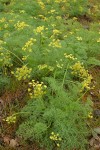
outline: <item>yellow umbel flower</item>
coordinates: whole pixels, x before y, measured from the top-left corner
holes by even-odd
[[[8,124],[15,123],[17,118],[16,119],[16,115],[11,115],[13,116],[10,116],[5,119],[2,120],[6,121]]]
[[[72,70],[72,74],[77,77],[79,77],[82,81],[83,79],[82,84],[82,90],[81,91],[85,90],[83,89],[90,90],[91,89],[90,85],[93,78],[92,77],[88,72],[89,71],[85,69],[83,65],[83,63],[82,65],[79,61],[77,62],[71,67],[70,67]]]
[[[38,4],[40,5],[41,9],[43,9],[44,11],[45,7],[45,4],[40,0],[38,0]]]
[[[29,86],[28,91],[31,99],[32,98],[39,98],[43,96],[46,92],[46,90],[47,86],[42,83],[44,82],[39,83],[38,80],[36,83],[35,80],[31,80],[33,81],[29,82]]]
[[[43,29],[44,31],[44,26],[40,26],[38,27],[34,30],[38,33],[42,33]]]
[[[67,58],[73,60],[77,60],[77,58],[76,58],[71,54],[64,53],[65,58]]]
[[[27,60],[28,56],[23,56],[22,59],[23,61]]]
[[[55,142],[57,147],[60,147],[60,143],[58,142],[62,141],[62,140],[58,133],[57,134],[53,132],[51,132],[51,134],[49,138],[53,141]]]
[[[76,37],[78,41],[82,41],[82,37]]]
[[[0,21],[2,23],[6,21],[6,18],[4,16]]]
[[[49,11],[48,14],[52,13],[50,14],[53,14],[55,11],[55,9],[53,9]]]
[[[88,118],[92,119],[93,118],[93,114],[91,112],[88,114]]]
[[[60,31],[56,29],[54,29],[53,32],[54,35],[58,35],[61,34],[61,31]]]
[[[22,66],[21,68],[17,68],[15,72],[12,71],[11,73],[20,81],[21,80],[25,80],[29,78],[30,78],[30,73],[31,75],[32,68],[28,68],[26,65]]]
[[[66,0],[55,0],[56,3],[66,2]]]
[[[48,69],[49,71],[53,71],[54,69],[55,68],[46,64],[43,64],[38,66],[39,70]]]
[[[25,13],[25,10],[19,10],[20,13]]]
[[[18,21],[14,26],[17,30],[20,30],[25,29],[23,28],[30,26],[24,22],[22,22]]]
[[[49,19],[47,18],[46,17],[42,15],[38,15],[39,17],[40,18],[44,20],[45,21],[47,21]]]
[[[8,66],[9,67],[13,66],[11,57],[9,52],[7,51],[4,52],[4,48],[2,47],[0,47],[0,62],[1,62],[3,66]],[[1,42],[2,42],[2,41],[1,40]]]
[[[64,65],[62,61],[62,59],[60,59],[59,62],[57,60],[56,63],[57,68],[58,68],[62,69]]]
[[[51,41],[49,45],[49,46],[59,48],[63,47],[62,46],[59,39],[55,40],[57,39],[53,39],[52,43]]]
[[[23,52],[24,51],[32,52],[32,48],[31,48],[34,42],[36,42],[36,39],[30,38],[29,41],[28,40],[22,48]]]
[[[72,70],[72,74],[77,76],[81,78],[82,79],[87,78],[89,74],[88,75],[88,70],[85,69],[83,65],[83,64],[78,61],[79,62],[77,62],[71,67],[70,67]]]
[[[100,37],[97,41],[97,43],[100,43]]]
[[[57,20],[61,20],[62,19],[61,16],[57,16],[56,18]]]
[[[8,24],[5,24],[4,26],[5,30],[8,26]]]
[[[85,79],[84,80],[82,83],[82,89],[85,89],[90,90],[91,88],[90,86],[91,82],[92,78],[93,79],[91,75],[87,75],[89,76]]]

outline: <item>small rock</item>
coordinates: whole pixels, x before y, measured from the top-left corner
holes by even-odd
[[[17,139],[11,139],[10,142],[9,146],[14,148],[19,145],[17,141]]]
[[[92,137],[89,143],[91,147],[92,146],[93,146],[95,141],[94,137],[93,139]]]

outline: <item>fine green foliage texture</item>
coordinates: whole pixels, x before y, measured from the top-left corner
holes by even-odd
[[[89,67],[100,66],[99,53],[100,55],[100,32],[99,30],[100,22],[90,22],[88,27],[79,22],[81,17],[87,16],[91,18],[95,16],[91,12],[92,8],[95,8],[94,13],[99,11],[99,6],[91,7],[88,0],[24,0],[1,0],[0,3],[0,92],[0,96],[8,86],[14,90],[18,88],[17,85],[24,85],[27,90],[25,101],[27,98],[27,104],[12,116],[8,117],[5,121],[11,122],[15,123],[18,114],[22,119],[17,130],[16,134],[26,141],[34,141],[39,142],[40,146],[50,150],[58,149],[63,150],[67,149],[70,150],[76,149],[85,150],[87,149],[87,138],[90,132],[90,129],[88,125],[88,121],[93,118],[92,113],[92,106],[91,101],[87,96],[84,102],[84,96],[88,91],[92,89],[93,79],[88,70]]]
[[[69,150],[74,149],[72,148],[81,149],[86,149],[87,140],[86,139],[89,133],[89,131],[87,127],[86,120],[87,116],[91,109],[90,107],[91,103],[88,99],[87,103],[83,103],[78,99],[79,89],[75,86],[71,85],[70,89],[70,93],[69,91],[64,91],[64,90],[61,86],[60,87],[61,83],[52,78],[48,78],[46,79],[49,85],[49,89],[53,95],[51,97],[51,94],[44,97],[44,99],[38,99],[29,101],[27,105],[20,111],[23,112],[22,117],[24,117],[24,121],[23,122],[19,127],[17,134],[18,135],[22,137],[26,140],[31,139],[29,140],[34,140],[34,139],[40,142],[41,146],[45,146],[48,150],[51,149],[56,146],[55,141],[50,140],[50,136],[51,132],[58,133],[60,136],[62,140],[60,142],[60,149],[65,150],[66,147]]]

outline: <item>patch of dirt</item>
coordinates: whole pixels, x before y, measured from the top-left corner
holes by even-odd
[[[93,132],[92,130],[92,136],[89,141],[90,146],[90,150],[100,150],[100,66],[99,68],[98,66],[93,68],[90,70],[91,75],[92,74],[94,81],[95,88],[89,93],[91,94],[94,107],[94,117],[91,121],[90,124],[92,128]],[[95,129],[99,129],[98,131],[99,131],[98,133],[94,132]]]
[[[87,30],[90,22],[91,23],[93,21],[92,18],[88,17],[90,16],[84,15],[83,16],[79,16],[78,19],[79,22],[83,25],[84,25],[84,29],[86,27]]]
[[[0,99],[2,99],[5,105],[6,104],[13,102],[12,103],[16,100],[20,100],[23,99],[23,98],[25,95],[27,91],[28,90],[24,88],[26,87],[23,88],[21,87],[17,89],[13,92],[11,91],[6,90],[8,91],[4,91],[6,92],[0,97]]]
[[[96,68],[92,68],[90,71],[91,75],[92,74],[94,81],[95,88],[89,93],[91,94],[94,104],[94,108],[100,109],[100,67],[94,67]]]

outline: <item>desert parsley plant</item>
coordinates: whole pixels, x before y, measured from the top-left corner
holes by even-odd
[[[71,83],[68,90],[64,90],[62,87],[61,83],[53,78],[45,78],[48,83],[48,92],[43,98],[39,98],[30,100],[26,106],[21,111],[26,113],[22,115],[24,119],[23,123],[19,126],[19,128],[17,132],[17,135],[22,137],[23,139],[28,140],[28,139],[33,140],[39,141],[41,143],[40,146],[45,146],[48,150],[50,149],[54,149],[54,147],[59,147],[59,149],[63,150],[66,148],[70,150],[74,148],[81,149],[86,149],[87,140],[86,139],[89,133],[89,131],[87,127],[87,123],[90,111],[91,112],[92,111],[91,106],[91,101],[87,99],[87,103],[82,103],[82,99],[79,99],[79,98],[78,94],[81,98],[81,94],[79,94],[79,91],[78,87],[72,84]]]
[[[90,130],[87,125],[89,119],[93,119],[91,101],[88,97],[84,103],[83,97],[89,90],[93,89],[93,78],[87,69],[93,65],[100,65],[100,62],[97,55],[100,53],[100,32],[99,27],[100,23],[91,23],[88,30],[83,25],[78,22],[78,17],[80,16],[89,14],[89,2],[86,0],[53,0],[20,0],[1,0],[0,4],[0,27],[0,78],[3,79],[0,83],[0,91],[3,87],[5,88],[13,80],[16,86],[16,82],[21,84],[25,83],[27,87],[27,103],[17,114],[18,115],[23,118],[17,130],[16,134],[25,140],[38,141],[41,147],[45,146],[47,150],[59,149],[62,150],[68,149],[69,150],[76,149],[85,150],[87,145],[87,139]],[[9,123],[16,123],[17,119],[16,113],[4,119]]]

